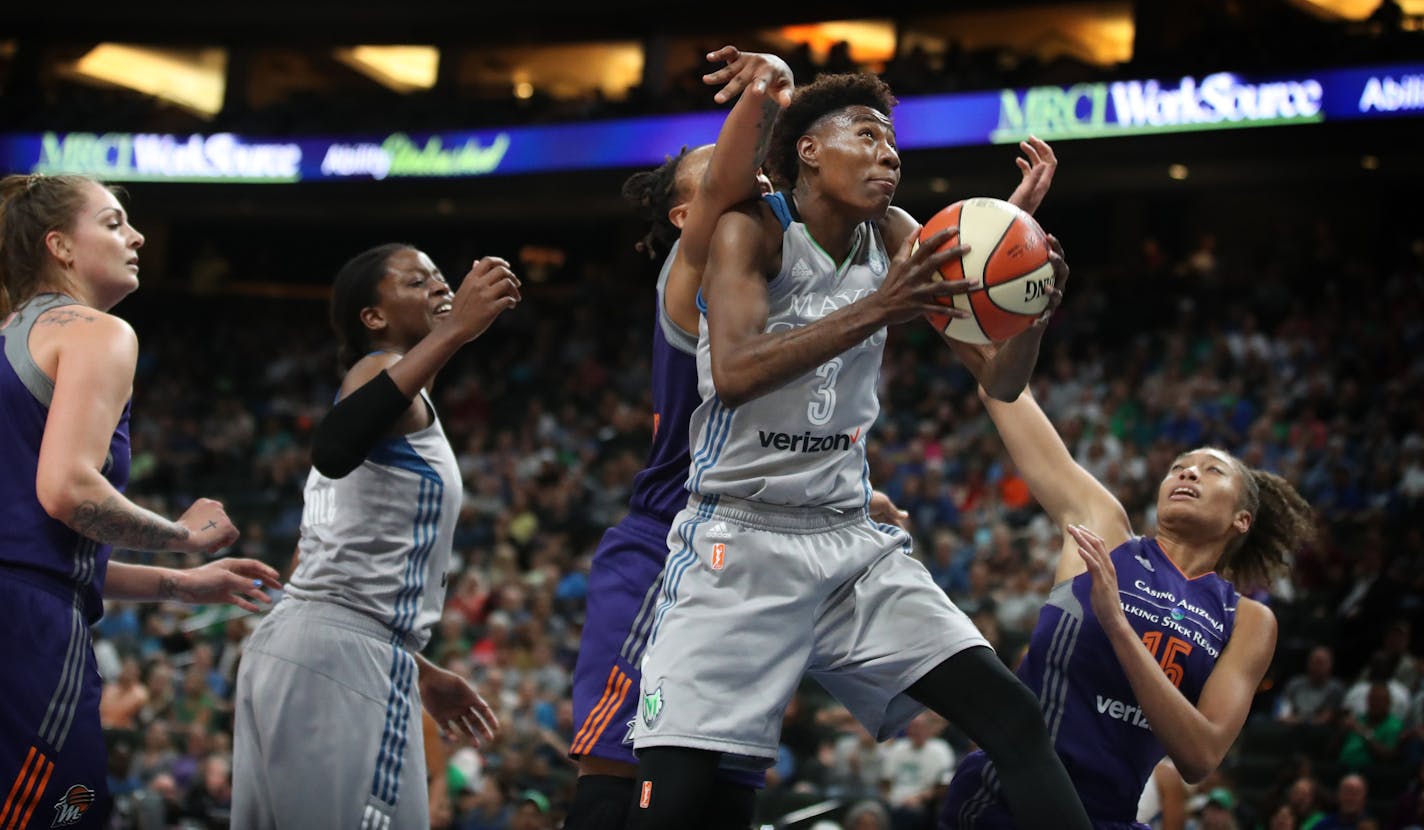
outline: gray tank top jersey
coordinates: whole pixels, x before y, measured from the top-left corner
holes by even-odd
[[[670,248],[660,269],[656,287],[657,315],[657,322],[668,343],[679,351],[691,356],[696,354],[698,345],[698,337],[684,330],[669,316],[666,305],[666,290],[672,267],[680,244],[680,240],[674,242]]]
[[[379,443],[360,466],[341,479],[326,478],[313,467],[306,482],[299,543],[300,561],[287,586],[287,593],[300,599],[325,601],[348,607],[381,622],[413,649],[423,648],[443,607],[453,534],[462,498],[461,476],[450,444],[437,417],[428,428]]]
[[[687,488],[700,496],[721,495],[779,505],[849,509],[867,506],[871,491],[863,442],[879,412],[877,388],[886,333],[883,329],[845,352],[770,393],[731,410],[717,398],[713,383],[705,315],[701,320],[697,359],[700,392],[703,400],[691,420],[692,460]],[[792,217],[779,193],[766,197],[784,226],[781,270],[768,284],[769,315],[766,332],[779,332],[805,326],[878,290],[887,272],[888,258],[877,226],[868,222],[856,228],[850,254],[839,266],[812,238],[803,224]]]

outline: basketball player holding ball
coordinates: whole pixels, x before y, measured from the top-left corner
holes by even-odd
[[[725,212],[714,231],[702,292],[706,302],[697,355],[701,403],[691,419],[690,497],[668,537],[669,553],[644,660],[634,740],[640,757],[638,799],[630,825],[649,828],[703,827],[715,801],[714,771],[730,764],[761,770],[775,759],[783,712],[803,674],[810,673],[882,741],[895,733],[926,705],[951,720],[1004,764],[1004,788],[1019,827],[1088,828],[1088,818],[1050,741],[1033,694],[1004,667],[982,636],[910,555],[908,533],[872,521],[863,441],[879,411],[877,388],[886,327],[947,310],[936,301],[974,286],[935,277],[963,248],[941,249],[952,231],[940,231],[911,253],[919,225],[891,203],[901,176],[890,113],[896,99],[874,75],[826,75],[797,92],[775,128],[767,161],[792,189]],[[993,349],[952,341],[951,346],[990,394],[1011,401],[1023,390],[1037,356],[1042,327],[1035,327]],[[1056,252],[1051,259],[1061,278],[1067,269]]]
[[[1011,457],[1038,502],[1065,533],[1054,585],[1034,630],[1018,674],[1039,697],[1055,746],[1098,830],[1146,828],[1135,821],[1139,797],[1157,762],[1167,755],[1187,782],[1197,783],[1218,766],[1246,720],[1256,690],[1272,659],[1278,627],[1267,606],[1239,594],[1237,588],[1259,585],[1314,533],[1310,507],[1280,476],[1249,468],[1226,452],[1212,448],[1195,448],[1176,457],[1158,487],[1156,537],[1135,536],[1123,507],[1109,491],[1074,461],[1060,436],[1029,392],[1008,403],[980,392]],[[961,830],[1015,827],[999,787],[1002,763],[976,751],[960,762],[941,813],[940,828]]]
[[[716,96],[720,103],[738,97],[719,133],[717,143],[683,151],[655,169],[634,174],[624,183],[623,194],[651,224],[638,249],[653,257],[665,257],[656,286],[657,314],[653,340],[651,391],[654,408],[653,441],[645,468],[634,478],[627,516],[606,532],[592,560],[585,624],[573,680],[574,733],[569,750],[579,769],[575,798],[564,826],[570,830],[623,830],[633,799],[636,765],[630,735],[638,701],[640,649],[634,631],[646,622],[667,553],[667,536],[672,519],[686,503],[685,484],[689,462],[687,421],[699,401],[695,360],[698,318],[697,299],[712,231],[722,211],[771,188],[759,171],[775,117],[790,99],[795,84],[788,66],[775,55],[742,52],[729,45],[706,56],[727,65],[703,78],[708,84],[727,84]],[[719,807],[750,812],[753,788],[760,784],[761,774],[724,773],[735,782]]]

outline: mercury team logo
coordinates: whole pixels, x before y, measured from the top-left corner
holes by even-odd
[[[78,823],[96,799],[96,792],[83,784],[76,784],[69,787],[55,804],[54,809],[56,814],[50,827],[63,827]]]
[[[664,698],[662,689],[660,685],[652,691],[643,693],[642,698],[642,712],[645,725],[650,729],[660,716],[664,703]]]

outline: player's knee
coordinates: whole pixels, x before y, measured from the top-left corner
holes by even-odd
[[[624,830],[635,787],[634,778],[605,775],[585,775],[578,778],[574,801],[564,825],[565,830]]]
[[[996,697],[998,711],[995,719],[996,733],[1000,742],[1009,748],[1028,748],[1038,746],[1049,747],[1049,738],[1039,700],[1028,688],[1015,679],[1013,683],[1006,683]]]
[[[712,802],[713,782],[719,759],[719,753],[676,747],[656,747],[640,752],[639,774],[636,780],[628,826],[632,830],[683,830],[692,823],[702,823],[692,817],[705,816]]]
[[[755,791],[752,787],[719,779],[714,788],[706,823],[707,830],[747,830],[751,827],[755,811]]]

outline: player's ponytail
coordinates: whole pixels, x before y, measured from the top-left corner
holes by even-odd
[[[0,180],[0,316],[5,315],[38,293],[56,279],[44,238],[50,231],[71,229],[84,203],[86,186],[95,181],[83,175],[8,175]]]
[[[1286,556],[1312,541],[1316,533],[1315,517],[1311,506],[1288,481],[1276,474],[1249,468],[1233,457],[1234,464],[1244,476],[1243,492],[1239,508],[1252,514],[1250,529],[1229,546],[1218,566],[1219,572],[1243,589],[1265,586],[1285,566]]]
[[[627,179],[622,188],[622,197],[635,207],[640,217],[649,223],[649,231],[634,245],[638,251],[645,253],[652,259],[658,259],[666,254],[679,237],[680,231],[669,218],[669,211],[679,202],[681,194],[677,192],[677,172],[681,162],[690,152],[685,145],[676,156],[670,157],[659,167],[634,174]]]
[[[413,247],[403,243],[388,243],[367,250],[350,259],[338,272],[334,280],[330,310],[331,325],[338,341],[338,357],[343,369],[348,369],[373,349],[370,333],[360,318],[362,310],[376,304],[379,299],[377,287],[387,270],[388,261],[396,252]]]

